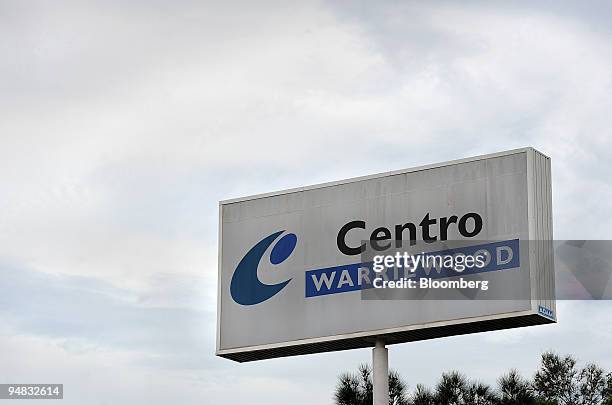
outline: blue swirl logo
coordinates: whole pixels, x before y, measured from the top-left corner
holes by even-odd
[[[245,255],[238,265],[232,277],[230,288],[230,292],[232,297],[235,302],[241,305],[254,305],[265,301],[280,292],[292,279],[280,283],[271,285],[262,283],[257,276],[258,267],[261,259],[270,246],[284,231],[278,231],[261,240]],[[280,238],[270,253],[270,262],[274,265],[284,262],[292,253],[297,243],[297,236],[291,232]]]

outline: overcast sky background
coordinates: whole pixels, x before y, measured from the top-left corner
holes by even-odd
[[[555,238],[560,239],[609,239],[612,192],[612,7],[607,2],[461,2],[314,2],[152,1],[0,1],[0,383],[65,383],[65,404],[285,404],[288,398],[294,405],[330,403],[337,375],[370,360],[370,349],[242,364],[214,357],[218,200],[368,174],[531,145],[552,157]],[[489,384],[512,366],[531,377],[544,350],[551,349],[612,369],[612,304],[591,302],[563,302],[558,307],[559,324],[392,346],[389,360],[413,388],[418,383],[433,384],[443,370],[458,369]]]

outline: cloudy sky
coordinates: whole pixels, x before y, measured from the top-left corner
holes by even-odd
[[[555,237],[559,239],[607,239],[612,225],[608,209],[612,200],[612,6],[604,2],[541,1],[537,3],[457,2],[165,1],[0,1],[0,383],[65,383],[65,404],[285,404],[289,397],[294,405],[330,403],[337,374],[370,360],[369,349],[242,364],[214,357],[218,200],[527,146],[534,146],[552,157]],[[399,370],[412,388],[418,383],[432,384],[442,371],[456,368],[489,383],[512,366],[531,376],[543,350],[552,349],[612,369],[610,303],[560,302],[559,324],[393,346],[390,351],[390,366]]]

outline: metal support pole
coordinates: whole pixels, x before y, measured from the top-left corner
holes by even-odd
[[[385,347],[384,341],[381,339],[376,339],[375,347],[372,351],[373,365],[373,405],[389,405],[389,392],[388,369],[388,351]]]

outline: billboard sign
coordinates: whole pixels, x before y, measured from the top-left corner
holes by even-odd
[[[389,344],[460,334],[554,322],[556,318],[554,296],[554,271],[549,243],[552,238],[550,159],[531,147],[505,152],[312,186],[220,202],[217,355],[241,361],[371,346],[374,338],[381,337]],[[476,257],[472,263],[483,264],[455,274],[443,263],[427,263],[433,254],[452,261],[457,269],[457,257],[462,256],[462,268],[466,267],[465,257]],[[377,254],[399,248],[403,253],[397,252],[392,266],[383,266],[384,257]],[[435,288],[454,283],[458,286],[477,286],[467,296],[461,288],[450,291]],[[413,268],[409,271],[399,263],[409,254]],[[379,289],[383,283],[393,289]]]

